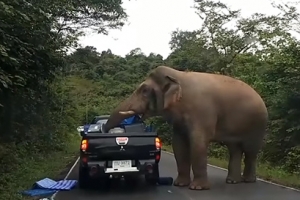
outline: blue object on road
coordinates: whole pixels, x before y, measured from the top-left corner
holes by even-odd
[[[21,193],[25,195],[32,196],[40,196],[51,195],[58,191],[65,190],[63,191],[70,190],[75,187],[76,183],[77,185],[77,180],[65,180],[55,181],[51,179],[47,178],[45,178],[33,184],[33,186],[31,190],[26,190],[22,192]]]
[[[71,189],[76,185],[77,181],[78,180],[63,180],[57,181],[57,182],[51,179],[47,178],[46,178],[39,181],[34,184],[34,188],[46,189],[59,190],[69,190]]]
[[[48,178],[45,178],[41,180],[34,183],[33,188],[38,188],[51,189],[51,187],[55,185],[57,182],[53,180]]]
[[[77,180],[63,180],[59,181],[49,189],[65,190],[70,190],[75,187],[76,183],[77,185]]]
[[[21,192],[22,194],[33,197],[37,196],[42,197],[52,196],[53,194],[57,192],[57,190],[43,189],[33,189],[29,190],[26,190]]]

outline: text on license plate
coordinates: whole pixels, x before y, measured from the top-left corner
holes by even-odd
[[[113,161],[112,164],[113,169],[127,168],[131,168],[132,166],[131,160],[120,160],[116,161]]]

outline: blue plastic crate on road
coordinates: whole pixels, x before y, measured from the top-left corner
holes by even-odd
[[[47,178],[43,179],[34,183],[32,189],[23,191],[21,193],[25,195],[33,197],[37,196],[42,197],[46,197],[51,196],[58,191],[67,191],[72,189],[76,186],[77,182],[77,180],[65,180],[55,181],[51,179]]]

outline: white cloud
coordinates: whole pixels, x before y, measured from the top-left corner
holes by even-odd
[[[80,43],[85,46],[88,45],[96,47],[98,52],[109,49],[115,54],[123,56],[130,52],[133,49],[138,47],[141,48],[144,53],[148,54],[152,52],[160,54],[165,58],[170,54],[169,42],[171,37],[171,32],[178,28],[182,30],[193,30],[198,29],[201,25],[201,21],[192,7],[194,2],[193,0],[132,0],[130,1],[126,0],[124,3],[124,7],[129,16],[128,20],[130,23],[126,25],[120,30],[111,30],[108,36],[93,34],[89,34],[80,39]],[[271,14],[277,11],[271,6],[271,1],[269,0],[250,1],[234,0],[223,0],[221,1],[229,5],[234,9],[242,9],[242,14],[248,16],[256,12]]]

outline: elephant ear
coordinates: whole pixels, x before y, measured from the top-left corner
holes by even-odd
[[[164,109],[167,109],[174,105],[177,102],[182,98],[182,90],[180,84],[176,79],[168,75],[164,77],[167,79],[167,83],[164,87],[163,89],[164,95]]]

